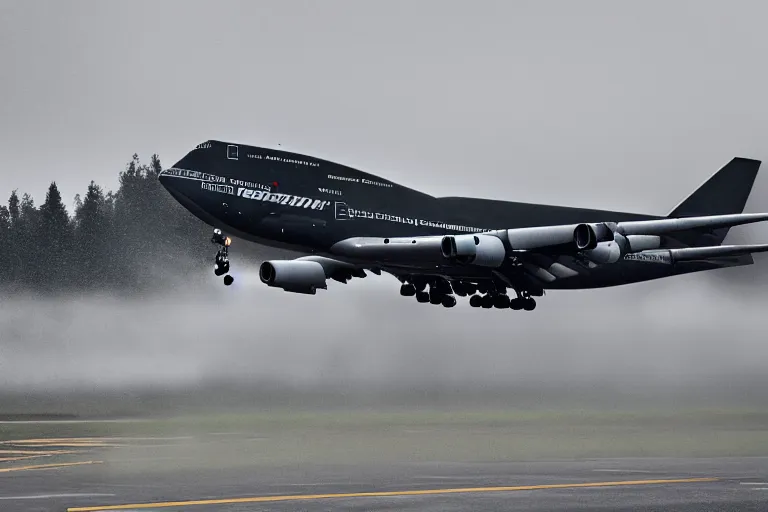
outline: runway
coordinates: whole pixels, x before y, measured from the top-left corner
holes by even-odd
[[[455,434],[454,441],[467,445],[429,448],[426,442],[432,434],[444,439],[445,434],[411,426],[387,440],[378,426],[334,427],[301,426],[291,431],[261,424],[261,431],[232,432],[198,427],[192,432],[167,432],[136,431],[137,426],[125,427],[135,435],[65,437],[46,435],[6,440],[0,446],[0,510],[91,512],[104,510],[209,511],[330,510],[370,511],[393,510],[415,511],[504,510],[549,511],[582,510],[613,510],[628,511],[673,510],[768,511],[768,457],[581,457],[577,458],[513,460],[515,453],[501,453],[493,460],[472,460],[471,451],[488,458],[479,446],[501,435],[474,427]],[[42,430],[55,431],[100,430],[98,426],[87,425],[63,427],[48,425]],[[308,453],[306,447],[318,445],[328,450]],[[112,432],[116,424],[100,426]],[[395,442],[406,450],[397,454]],[[367,451],[364,442],[374,446],[374,451]]]

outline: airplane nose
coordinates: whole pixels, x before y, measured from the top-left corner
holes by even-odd
[[[170,175],[164,170],[159,173],[158,178],[158,179],[160,183],[164,188],[169,189]]]

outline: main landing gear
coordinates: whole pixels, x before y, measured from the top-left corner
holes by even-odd
[[[472,294],[469,302],[471,307],[488,309],[492,308],[501,309],[506,309],[532,311],[536,306],[536,302],[527,291],[516,291],[517,296],[514,298],[510,298],[505,287],[500,288],[491,284],[486,284],[480,283],[477,291],[484,295]]]
[[[421,279],[417,277],[403,280],[400,290],[400,295],[409,297],[415,296],[418,303],[428,303],[449,308],[454,307],[457,303],[455,295],[462,297],[469,296],[469,303],[471,307],[488,309],[493,308],[532,311],[536,306],[536,302],[527,291],[516,291],[517,297],[511,299],[507,294],[506,287],[499,287],[492,283],[473,283],[465,281],[448,281],[444,279]]]
[[[219,246],[215,259],[214,273],[218,276],[224,275],[224,283],[227,287],[233,283],[234,279],[231,275],[227,275],[230,269],[230,264],[228,256],[228,249],[231,244],[231,239],[223,235],[220,229],[214,229],[214,230],[211,242]]]

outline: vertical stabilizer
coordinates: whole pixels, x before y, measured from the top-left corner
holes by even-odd
[[[742,213],[751,191],[760,166],[761,161],[738,157],[733,159],[713,175],[669,213],[668,217],[673,218],[710,215],[721,215]],[[689,238],[687,242],[692,245],[717,245],[721,244],[728,232],[729,228],[722,228]]]

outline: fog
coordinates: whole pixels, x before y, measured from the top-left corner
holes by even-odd
[[[0,307],[3,343],[0,383],[5,391],[117,391],[121,389],[174,390],[179,388],[227,384],[264,385],[303,392],[326,388],[352,392],[366,390],[474,389],[521,386],[565,389],[587,385],[631,394],[690,390],[720,394],[725,386],[763,379],[768,348],[763,334],[766,299],[745,285],[727,283],[728,268],[719,279],[693,275],[613,289],[549,292],[533,313],[475,309],[465,305],[449,310],[398,296],[398,282],[390,276],[372,276],[343,285],[333,282],[316,296],[292,295],[260,284],[255,269],[235,260],[237,281],[227,289],[212,275],[187,276],[186,285],[136,298],[100,296],[42,298],[20,297],[4,301]]]

